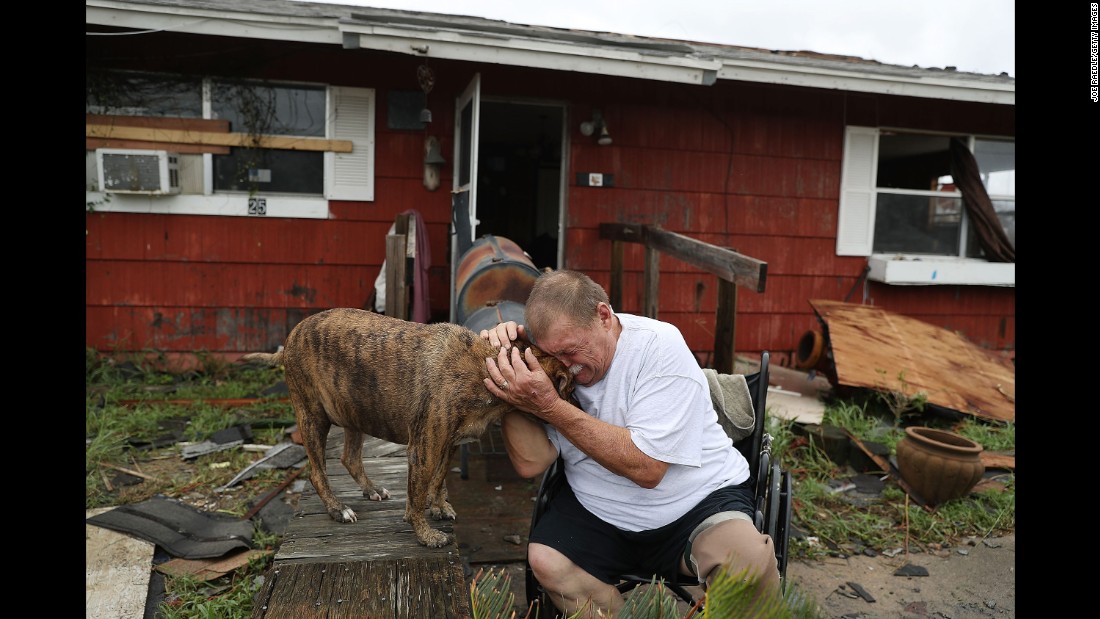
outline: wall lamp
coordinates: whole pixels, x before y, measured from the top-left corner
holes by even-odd
[[[441,146],[439,140],[434,136],[427,136],[425,140],[424,176],[423,181],[424,187],[430,191],[435,191],[440,185],[441,168],[446,162],[441,153]]]
[[[606,122],[599,110],[593,110],[592,120],[582,122],[580,126],[580,132],[585,136],[598,135],[597,143],[602,146],[609,145],[613,142],[609,133]]]

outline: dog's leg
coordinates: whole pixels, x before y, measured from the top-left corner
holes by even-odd
[[[441,461],[441,466],[436,470],[432,478],[430,487],[432,490],[430,494],[430,514],[435,520],[451,519],[456,520],[456,513],[449,501],[448,491],[446,485],[446,476],[456,448],[452,448],[445,459]]]
[[[363,464],[362,454],[364,438],[364,433],[345,427],[345,441],[341,462],[362,489],[364,496],[373,501],[378,501],[390,498],[390,493],[385,487],[375,486],[365,472]]]
[[[422,437],[418,437],[408,445],[408,462],[409,466],[407,499],[404,520],[410,523],[419,542],[427,547],[441,547],[450,542],[450,536],[443,532],[432,528],[428,523],[425,513],[429,499],[432,480],[440,458]]]
[[[296,417],[310,467],[310,478],[319,498],[332,519],[340,523],[357,522],[357,516],[352,509],[338,500],[329,486],[326,467],[326,454],[327,436],[332,424],[320,403],[310,401],[295,395],[293,389],[291,399],[296,412]]]

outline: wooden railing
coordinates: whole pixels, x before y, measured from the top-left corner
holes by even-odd
[[[613,308],[619,308],[621,304],[624,243],[642,243],[645,247],[643,314],[649,317],[657,318],[659,291],[659,259],[661,251],[719,277],[719,282],[714,351],[714,369],[720,373],[734,373],[737,294],[737,286],[744,286],[764,293],[766,281],[767,263],[738,253],[731,249],[710,244],[651,225],[603,223],[599,227],[601,239],[612,240],[610,299]]]

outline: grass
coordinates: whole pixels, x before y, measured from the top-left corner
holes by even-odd
[[[279,369],[225,363],[210,355],[199,355],[198,369],[174,370],[163,356],[149,351],[129,356],[102,355],[86,349],[86,509],[135,503],[160,495],[180,499],[201,510],[241,517],[248,513],[251,504],[281,483],[290,472],[277,469],[262,470],[223,493],[214,493],[264,453],[234,449],[216,452],[185,461],[180,456],[180,446],[171,440],[162,448],[148,448],[174,431],[179,433],[179,441],[202,441],[214,432],[248,422],[253,430],[252,444],[274,445],[284,440],[284,428],[293,424],[293,413],[288,403],[273,398],[236,409],[201,403],[186,405],[168,401],[256,397],[283,378]],[[195,618],[245,618],[251,616],[254,596],[271,560],[270,556],[251,560],[248,565],[210,582],[187,577],[165,576],[165,599],[156,612],[158,619]],[[257,527],[253,537],[253,548],[277,549],[281,538]],[[109,482],[121,469],[143,474],[141,483],[128,486]]]
[[[928,509],[913,502],[895,482],[888,479],[881,494],[868,499],[837,490],[838,483],[857,474],[850,464],[833,462],[817,444],[798,434],[794,424],[772,417],[769,429],[774,438],[772,447],[783,467],[792,473],[793,516],[791,525],[798,531],[790,540],[791,559],[816,559],[867,552],[910,551],[935,551],[1015,530],[1015,477],[1011,471],[996,475],[990,487]],[[997,423],[955,413],[922,411],[900,414],[897,401],[873,395],[827,402],[822,424],[844,428],[863,442],[882,443],[893,457],[897,443],[903,438],[905,425],[925,425],[951,431],[980,443],[986,451],[1015,451],[1015,423]]]
[[[201,509],[242,517],[256,499],[265,495],[291,474],[285,470],[263,470],[224,493],[213,492],[264,454],[236,449],[212,453],[185,462],[176,443],[153,449],[148,445],[176,430],[182,441],[202,441],[218,430],[247,422],[253,429],[253,444],[274,445],[286,439],[284,430],[294,422],[290,404],[271,397],[242,408],[229,408],[207,403],[178,404],[170,401],[256,397],[283,378],[280,369],[228,363],[200,353],[197,368],[179,369],[153,350],[127,356],[106,355],[86,350],[86,508],[141,502],[157,494],[184,500]],[[896,484],[888,480],[881,495],[856,501],[847,492],[836,492],[837,483],[857,473],[849,465],[836,463],[797,430],[796,424],[770,416],[768,430],[773,436],[773,452],[793,479],[793,528],[789,556],[793,560],[899,550],[932,551],[1015,530],[1015,477],[1010,471],[996,477],[998,485],[927,510],[911,502]],[[823,423],[843,427],[861,440],[882,443],[892,456],[908,422],[948,429],[980,443],[988,451],[1014,451],[1014,424],[995,424],[974,417],[952,418],[927,412],[898,414],[898,404],[872,396],[827,402]],[[166,576],[166,598],[159,611],[159,617],[244,617],[250,615],[258,578],[269,565],[270,557],[209,582]],[[121,467],[147,476],[138,485],[108,485]],[[278,548],[279,537],[259,530],[253,540],[256,548]]]

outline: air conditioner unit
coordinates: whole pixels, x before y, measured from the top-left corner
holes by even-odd
[[[169,194],[176,194],[180,192],[179,172],[179,154],[162,150],[118,149],[96,149],[96,156],[100,191],[112,193],[127,193],[160,195]]]

